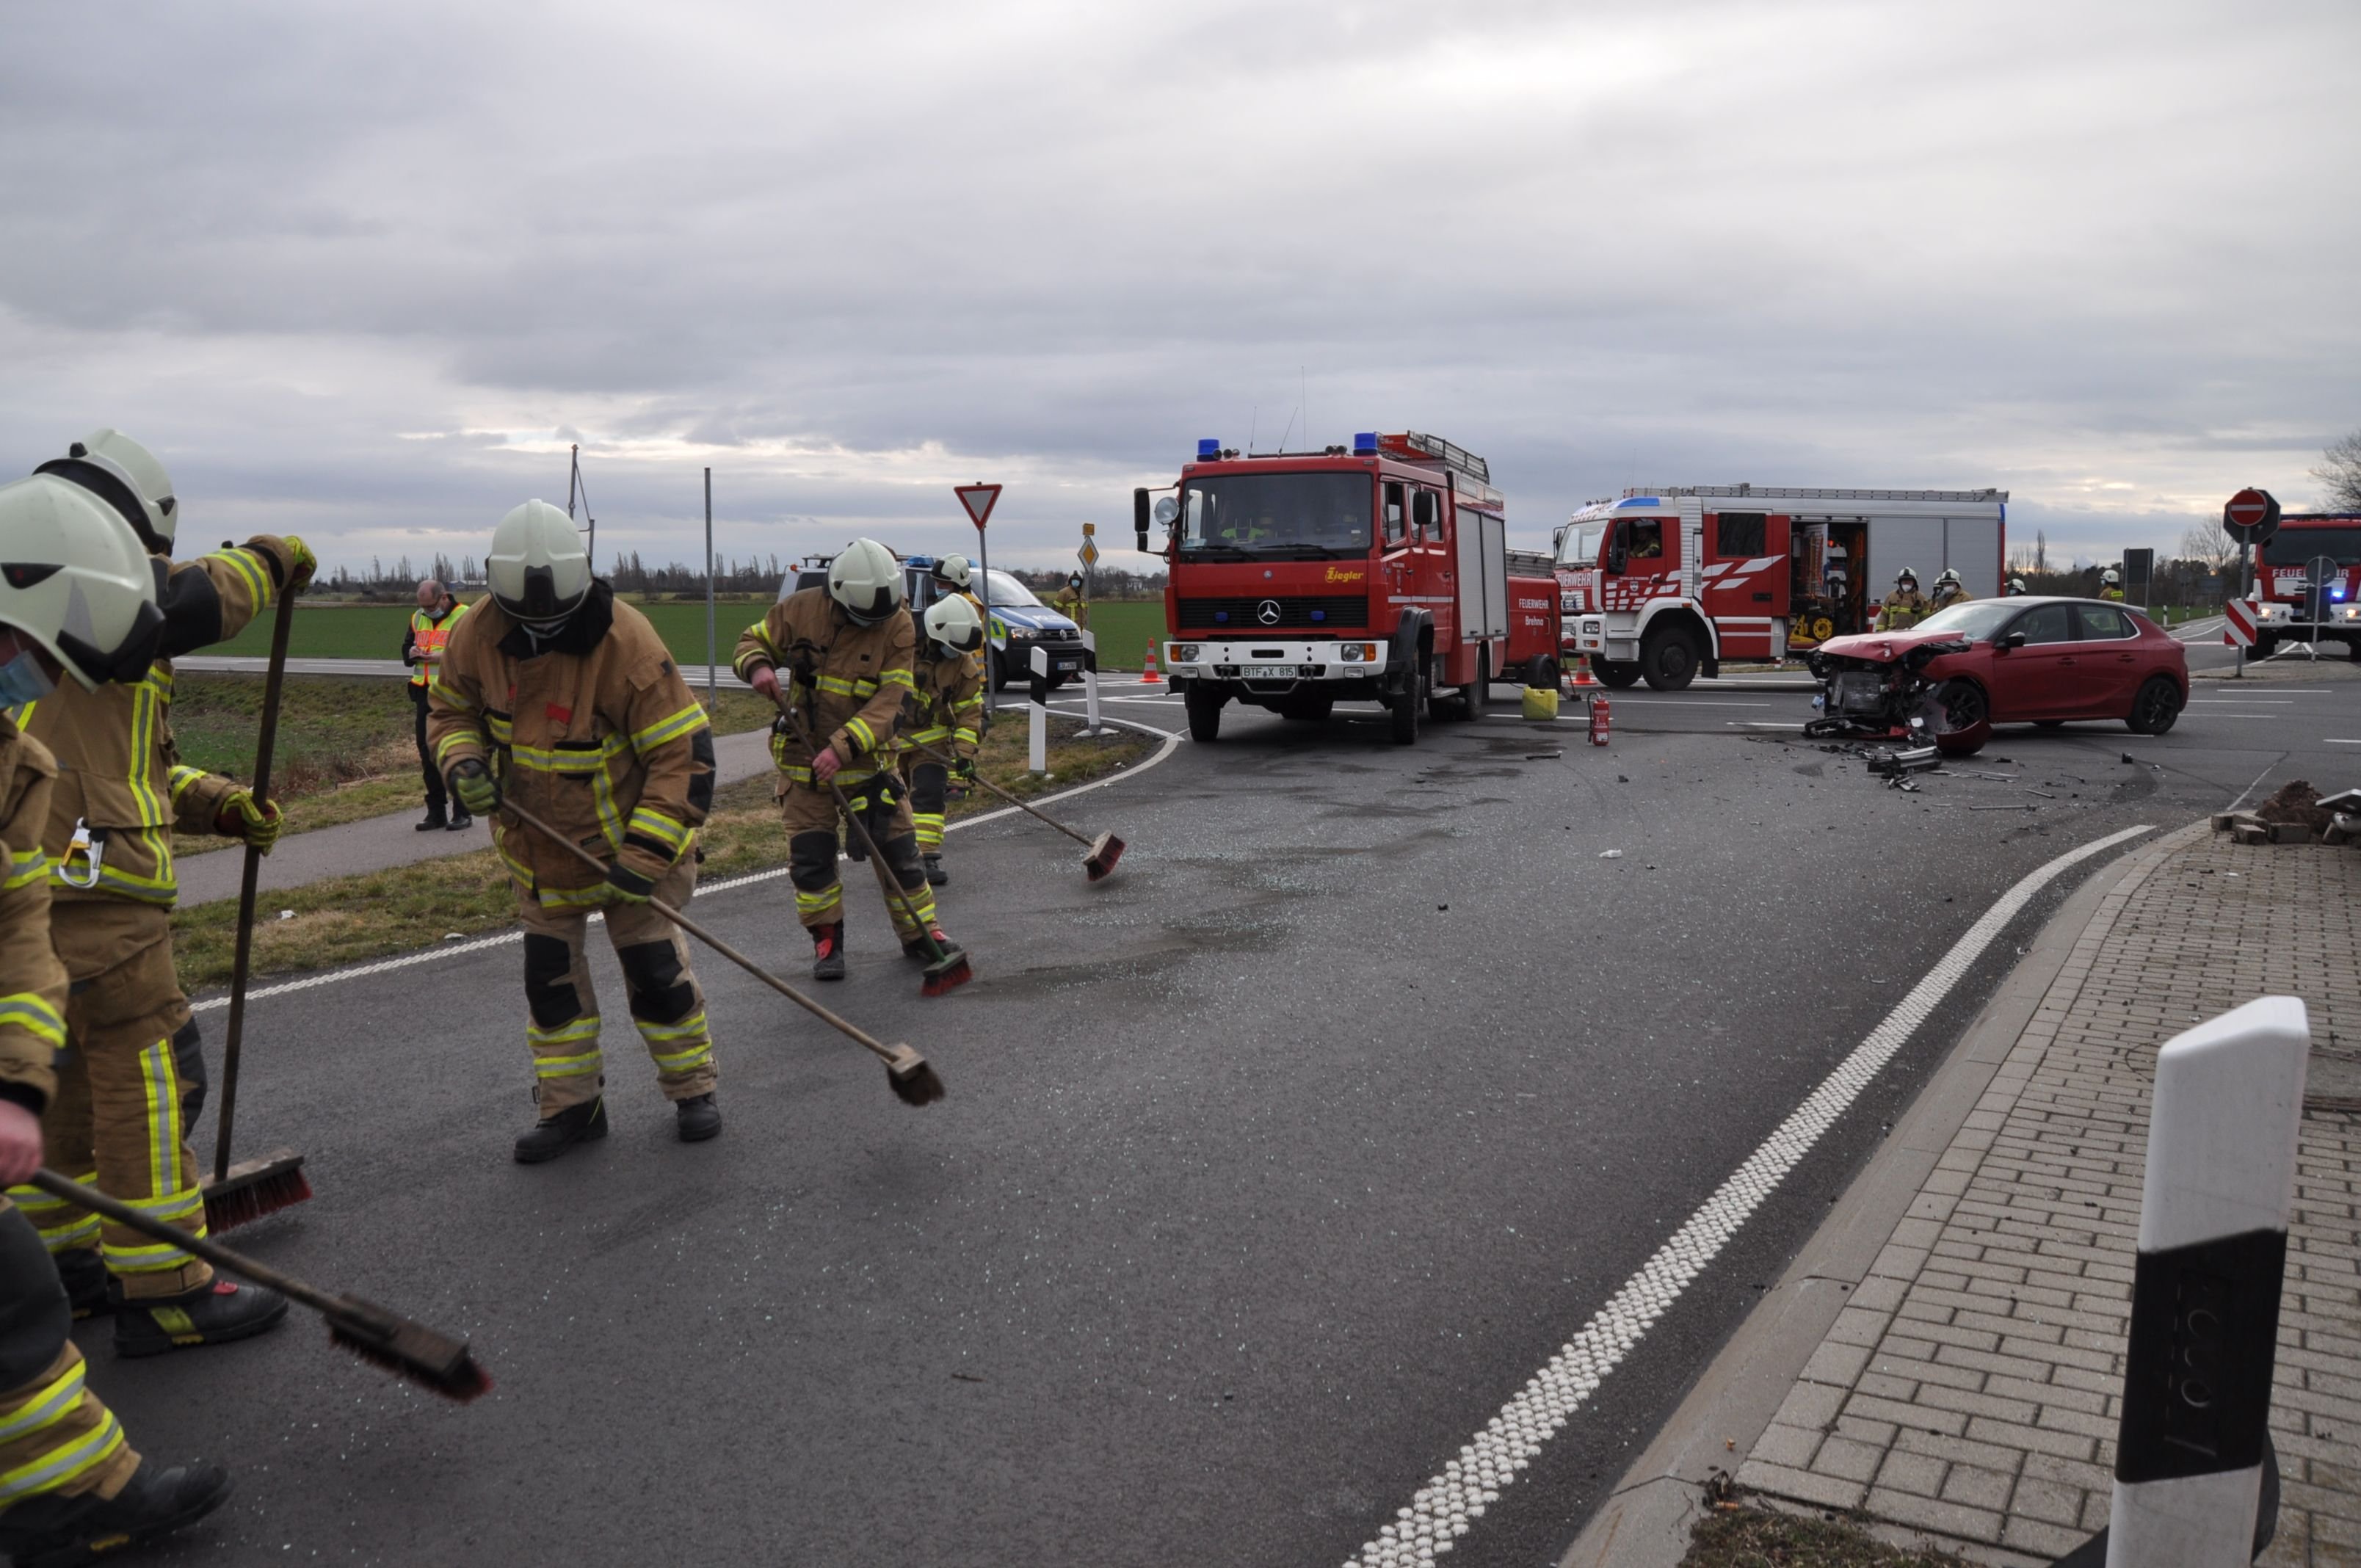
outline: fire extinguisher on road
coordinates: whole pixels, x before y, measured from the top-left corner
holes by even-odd
[[[1602,696],[1593,696],[1589,703],[1588,737],[1592,744],[1602,747],[1609,743],[1610,714],[1609,700]]]

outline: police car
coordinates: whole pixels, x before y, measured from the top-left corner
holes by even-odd
[[[1048,651],[1049,685],[1053,688],[1079,676],[1086,663],[1081,630],[1072,620],[1047,606],[1018,580],[1004,571],[975,569],[972,593],[980,600],[985,599],[984,578],[990,578],[988,639],[991,651],[988,676],[996,688],[1028,679],[1032,649],[1038,645]],[[920,555],[905,558],[906,597],[914,612],[921,616],[938,592],[931,573],[938,558]]]

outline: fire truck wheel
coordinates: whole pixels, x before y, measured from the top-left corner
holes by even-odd
[[[1408,689],[1395,695],[1389,706],[1389,735],[1393,744],[1414,745],[1419,738],[1421,722],[1431,687],[1425,663],[1422,659]]]
[[[1594,674],[1601,684],[1612,689],[1626,689],[1636,684],[1641,676],[1640,665],[1635,662],[1622,661],[1610,661],[1593,655],[1589,661]]]
[[[2137,734],[2160,735],[2169,730],[2175,723],[2181,707],[2180,692],[2170,677],[2158,675],[2151,678],[2139,688],[2125,721],[2128,729]]]
[[[1555,689],[1559,683],[1559,669],[1556,660],[1548,654],[1536,654],[1530,663],[1525,684],[1529,689]]]
[[[2271,656],[2277,649],[2278,638],[2274,635],[2258,633],[2248,652],[2249,662],[2259,662]]]
[[[1204,691],[1201,683],[1192,682],[1187,691],[1184,700],[1191,740],[1209,743],[1218,740],[1222,710],[1226,699],[1224,695]]]
[[[1698,658],[1696,643],[1686,631],[1673,627],[1656,632],[1643,643],[1640,663],[1642,675],[1652,689],[1660,691],[1686,689],[1692,682],[1697,670]]]

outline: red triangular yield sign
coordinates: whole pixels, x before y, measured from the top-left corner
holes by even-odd
[[[995,483],[955,487],[955,493],[979,531],[983,531],[1004,487]]]

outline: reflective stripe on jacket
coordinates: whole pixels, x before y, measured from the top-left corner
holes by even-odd
[[[842,765],[837,782],[847,786],[865,781],[891,765],[889,745],[900,723],[905,699],[913,693],[917,634],[912,618],[899,610],[865,628],[847,617],[824,588],[815,586],[774,604],[762,620],[747,628],[739,641],[732,663],[742,680],[764,666],[778,671],[781,692],[805,729],[774,729],[771,747],[774,762],[790,781],[812,786],[811,762],[817,748],[804,739],[807,734],[833,748]]]
[[[708,718],[646,616],[598,582],[588,602],[556,637],[536,645],[494,600],[481,600],[449,639],[429,700],[428,748],[444,774],[468,758],[488,762],[508,797],[556,828],[603,862],[618,860],[653,881],[688,852],[711,807],[715,753]],[[603,876],[504,809],[493,823],[495,841],[517,885],[551,908],[604,904]]]
[[[0,1082],[23,1087],[45,1102],[54,1091],[52,1055],[64,1045],[63,1012],[69,980],[49,939],[49,895],[41,836],[49,817],[56,768],[49,751],[0,716]]]
[[[410,685],[422,688],[430,686],[438,670],[449,638],[469,609],[466,603],[456,603],[451,610],[438,620],[423,610],[413,610],[410,622],[409,647],[419,656],[412,667]]]
[[[1883,600],[1876,620],[1876,630],[1881,631],[1908,630],[1930,611],[1926,599],[1916,591],[1906,594],[1897,592],[1890,595]]]
[[[54,755],[59,773],[41,843],[60,900],[115,897],[169,906],[178,898],[171,848],[172,829],[212,834],[219,810],[237,787],[232,781],[180,764],[169,721],[174,678],[170,658],[231,637],[276,603],[293,560],[284,542],[273,536],[256,536],[246,543],[171,566],[163,600],[166,619],[158,658],[141,682],[86,690],[71,679],[15,715],[18,724]]]

